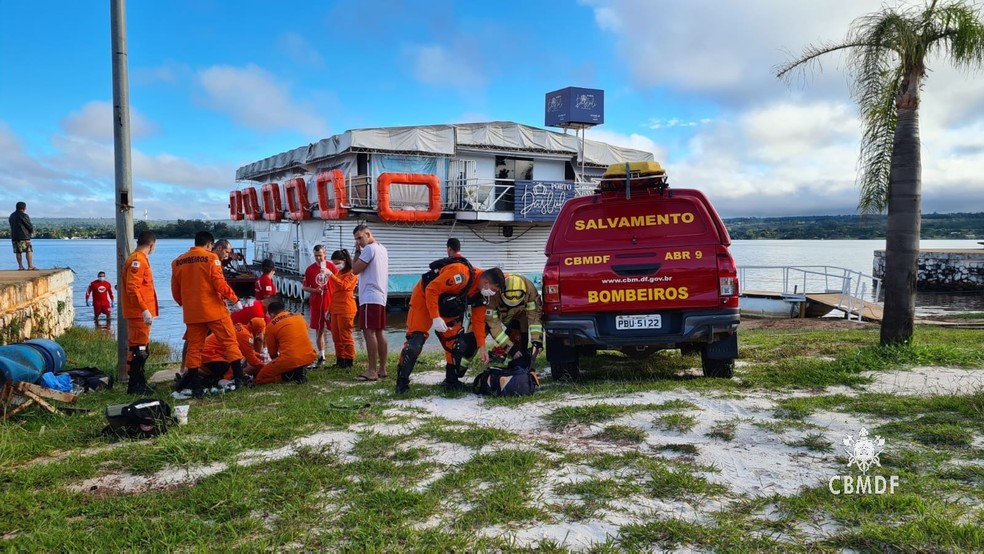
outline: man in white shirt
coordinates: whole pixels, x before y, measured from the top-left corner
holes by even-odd
[[[388,293],[388,253],[385,247],[375,241],[367,225],[359,224],[353,231],[356,245],[352,272],[359,276],[358,291],[360,305],[358,314],[367,349],[368,369],[363,377],[369,380],[387,377],[386,364],[388,346],[385,335],[386,311],[386,304]]]

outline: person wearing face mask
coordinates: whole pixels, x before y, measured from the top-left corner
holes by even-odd
[[[495,348],[500,351],[512,352],[517,358],[529,353],[533,360],[543,349],[542,302],[536,286],[530,279],[518,274],[505,275],[505,283],[499,292],[490,296],[486,316],[486,323]]]
[[[348,368],[353,367],[355,352],[355,345],[353,335],[354,322],[357,311],[357,306],[354,295],[358,282],[358,278],[352,271],[352,260],[348,251],[343,249],[334,251],[331,256],[331,260],[338,272],[329,276],[332,292],[330,304],[330,329],[335,349],[336,361],[335,368]]]
[[[478,268],[474,268],[464,257],[451,257],[433,262],[412,291],[408,316],[406,340],[399,359],[396,389],[396,394],[403,394],[409,391],[409,377],[430,331],[434,330],[446,353],[446,376],[441,386],[452,391],[467,388],[459,379],[464,374],[461,364],[462,358],[467,357],[464,320],[466,314],[470,309],[470,321],[476,347],[481,354],[483,363],[488,364],[488,352],[484,349],[486,330],[485,326],[486,298],[482,291],[496,292],[502,283],[502,270],[494,268],[484,272]]]
[[[90,295],[92,299],[92,304],[94,311],[94,322],[97,327],[100,315],[105,314],[107,328],[111,323],[112,304],[115,300],[111,285],[106,279],[106,272],[100,271],[97,275],[97,279],[91,282],[85,293],[85,300],[87,305],[89,305]]]
[[[325,360],[326,339],[325,335],[329,330],[330,325],[329,316],[329,309],[332,293],[330,276],[338,272],[334,264],[328,263],[326,248],[319,244],[313,248],[314,262],[305,271],[302,289],[310,294],[310,319],[309,328],[316,330],[316,347],[319,354],[316,365],[321,366]]]

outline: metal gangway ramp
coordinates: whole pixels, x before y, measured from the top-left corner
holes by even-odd
[[[881,291],[881,280],[870,275],[851,269],[833,266],[739,266],[739,285],[742,291],[757,295],[773,295],[804,302],[804,306],[813,303],[843,312],[847,320],[881,322],[883,315],[883,306],[878,301]]]

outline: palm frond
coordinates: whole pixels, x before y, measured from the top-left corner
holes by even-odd
[[[932,24],[927,31],[927,38],[933,51],[940,51],[956,67],[963,69],[979,69],[984,63],[984,24],[975,10],[963,1],[959,1],[940,8],[933,13]]]
[[[858,164],[859,168],[858,180],[859,190],[858,210],[862,214],[882,213],[887,207],[890,193],[890,174],[897,117],[895,98],[902,76],[901,69],[897,67],[884,71],[880,76],[881,86],[876,85],[873,78],[868,89],[869,96],[861,113],[863,129]]]

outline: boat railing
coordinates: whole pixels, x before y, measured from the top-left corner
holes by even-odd
[[[739,266],[739,283],[743,290],[774,291],[786,296],[801,297],[811,292],[840,293],[841,305],[851,309],[855,309],[859,315],[866,303],[878,303],[881,292],[881,280],[871,275],[847,268],[832,266],[751,266]]]
[[[472,178],[457,177],[452,179],[445,180],[442,192],[442,211],[447,212],[465,211],[485,213],[504,212],[513,212],[515,200],[515,180],[506,179]],[[346,177],[347,209],[377,209],[377,201],[374,187],[375,179],[370,175],[359,175]],[[575,184],[575,196],[582,196],[594,193],[597,185],[591,182]]]

